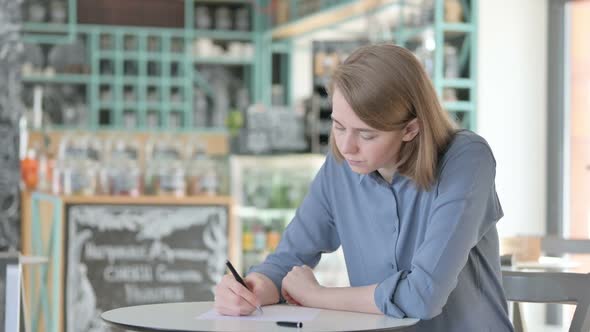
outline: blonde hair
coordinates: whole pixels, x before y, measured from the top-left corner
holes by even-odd
[[[442,108],[431,82],[421,64],[411,52],[404,48],[391,44],[376,44],[362,47],[356,50],[336,69],[328,86],[328,92],[331,97],[335,89],[339,90],[360,120],[372,128],[382,131],[401,130],[416,117],[420,130],[418,134],[412,141],[402,143],[397,165],[397,172],[412,179],[420,188],[428,190],[436,179],[437,168],[439,155],[445,150],[457,129],[456,125]],[[338,149],[331,133],[330,142],[333,154],[338,161],[342,162],[344,158]]]

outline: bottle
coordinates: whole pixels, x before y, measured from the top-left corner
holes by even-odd
[[[51,188],[51,179],[54,166],[54,162],[52,157],[48,151],[49,149],[49,138],[47,134],[43,134],[43,143],[42,147],[39,151],[38,160],[38,182],[37,189],[45,192],[49,192]]]
[[[263,225],[258,222],[257,222],[253,225],[254,243],[254,250],[258,252],[264,251],[266,248],[266,233],[265,233]]]
[[[66,22],[67,17],[67,13],[66,2],[61,0],[55,0],[51,2],[50,10],[51,20],[52,23],[60,23],[62,24]]]
[[[193,127],[199,127],[204,128],[208,126],[207,116],[208,106],[208,102],[205,93],[200,89],[196,88],[194,89],[193,106]]]
[[[43,1],[38,0],[36,1],[32,1],[29,3],[28,14],[28,19],[32,22],[44,22],[46,18],[46,14],[47,10]]]
[[[158,175],[157,195],[170,195],[178,197],[183,197],[186,193],[186,189],[185,170],[181,165],[180,161],[171,161],[166,164],[160,164],[160,167]]]
[[[270,208],[274,208],[278,209],[287,207],[286,206],[284,192],[283,188],[284,184],[284,180],[282,172],[277,172],[272,175],[271,181],[271,193],[269,198],[270,202]]]
[[[190,196],[196,196],[204,194],[204,188],[202,187],[202,183],[204,175],[204,160],[192,160],[188,162],[188,166],[186,171],[187,177],[187,194]]]
[[[416,56],[420,61],[423,65],[425,70],[429,77],[433,77],[434,73],[434,52],[435,46],[434,31],[431,29],[425,29],[422,34],[422,44],[416,48],[415,53]]]
[[[59,193],[65,195],[72,195],[73,193],[73,185],[72,181],[73,175],[72,177],[73,172],[72,168],[71,163],[64,160],[62,164],[61,170],[61,179],[62,177]]]
[[[243,219],[242,222],[243,222],[242,237],[242,250],[245,252],[253,251],[254,247],[254,239],[253,234],[250,227],[250,221],[247,219]]]
[[[267,245],[267,249],[272,252],[272,251],[276,250],[281,238],[280,227],[280,220],[278,219],[273,219],[272,222],[271,227],[270,225],[267,229],[267,241],[266,239]]]
[[[205,189],[203,186],[203,182],[207,171],[209,167],[210,161],[207,155],[205,143],[198,141],[191,146],[189,148],[188,154],[190,158],[187,164],[187,168],[186,172],[187,176],[187,191],[188,195],[200,195],[205,193]]]
[[[98,171],[97,164],[89,160],[88,160],[80,164],[81,168],[82,167],[79,171],[83,180],[83,185],[80,191],[81,194],[90,196],[97,194],[98,175]]]
[[[231,13],[228,7],[222,6],[215,9],[215,29],[220,30],[230,30],[231,28],[232,23],[231,18]]]
[[[203,175],[201,179],[201,189],[208,195],[213,196],[219,194],[219,185],[220,183],[217,172],[212,166],[209,166]]]
[[[39,168],[38,161],[36,158],[36,154],[34,149],[28,149],[26,156],[21,162],[21,177],[25,186],[27,190],[36,190],[38,183],[38,176]]]
[[[55,160],[55,165],[53,169],[51,183],[51,188],[50,192],[53,194],[61,194],[63,191],[63,161],[61,160]]]
[[[214,90],[214,94],[213,113],[211,119],[211,126],[219,128],[225,127],[230,106],[229,102],[230,98],[228,90],[228,85],[224,80],[219,79],[212,82],[212,87]]]
[[[145,168],[145,172],[143,182],[143,193],[147,195],[153,195],[157,194],[158,178],[159,163],[155,160],[146,160],[147,165]]]
[[[195,15],[195,27],[198,29],[210,29],[212,25],[212,20],[210,12],[208,7],[207,6],[199,5],[200,6],[196,6],[194,11]]]
[[[142,175],[139,167],[135,161],[130,159],[120,160],[114,165],[112,171],[113,173],[111,177],[111,194],[114,195],[129,196],[136,197],[140,195],[142,191]]]
[[[236,30],[243,31],[249,31],[250,29],[250,19],[248,11],[248,9],[244,7],[241,7],[235,10],[235,26]]]
[[[461,22],[463,17],[463,9],[460,0],[446,0],[444,4],[445,18],[445,22],[450,23],[454,23]]]

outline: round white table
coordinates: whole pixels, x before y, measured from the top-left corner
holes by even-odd
[[[281,331],[299,332],[308,331],[321,331],[325,332],[338,331],[386,331],[399,330],[416,324],[419,320],[410,318],[398,319],[382,315],[330,310],[321,309],[313,320],[303,321],[303,328],[280,327],[273,321],[233,320],[204,320],[196,318],[201,314],[207,312],[213,308],[213,302],[184,302],[133,306],[116,309],[104,312],[101,316],[104,321],[122,328],[139,331],[212,331],[216,332],[239,331],[256,331],[260,332]]]

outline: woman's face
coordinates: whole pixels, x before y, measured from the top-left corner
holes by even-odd
[[[353,171],[362,174],[367,174],[377,170],[393,170],[399,158],[399,153],[404,135],[405,130],[385,131],[380,131],[370,127],[358,118],[339,90],[335,89],[332,99],[332,134],[338,149],[345,159]]]

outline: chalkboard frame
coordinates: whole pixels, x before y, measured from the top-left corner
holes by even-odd
[[[224,226],[223,234],[225,241],[223,253],[225,257],[231,257],[232,248],[232,233],[233,227],[231,213],[231,204],[226,204],[214,203],[192,204],[179,203],[177,204],[135,204],[128,201],[130,200],[122,200],[121,202],[113,203],[103,203],[99,202],[95,203],[87,202],[64,204],[64,257],[65,257],[63,278],[64,282],[63,295],[63,330],[67,332],[77,332],[73,326],[72,322],[80,319],[80,317],[73,317],[73,301],[70,297],[74,292],[72,287],[79,287],[80,283],[75,286],[72,285],[73,275],[73,270],[79,270],[81,263],[77,261],[75,264],[71,264],[75,259],[73,250],[72,236],[77,229],[77,221],[72,219],[72,209],[83,208],[113,210],[119,211],[123,209],[142,210],[146,211],[153,210],[163,210],[167,211],[212,209],[221,213],[223,228]],[[223,265],[225,259],[216,259],[215,268],[220,279],[224,272]],[[110,331],[105,325],[103,331]],[[98,308],[94,308],[97,313],[101,312]],[[78,259],[82,252],[81,248],[78,254]],[[107,310],[112,308],[102,308],[102,311]]]

